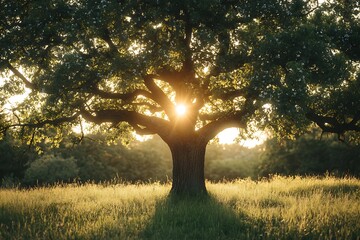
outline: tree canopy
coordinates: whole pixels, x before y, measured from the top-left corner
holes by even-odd
[[[1,0],[0,68],[5,80],[0,101],[4,105],[8,97],[23,92],[24,87],[32,90],[25,101],[9,111],[3,106],[2,128],[4,133],[10,127],[17,127],[30,136],[30,142],[42,134],[39,128],[49,125],[69,127],[80,124],[82,119],[102,126],[116,135],[133,129],[142,134],[157,134],[171,147],[195,139],[197,144],[204,146],[221,131],[230,127],[237,127],[242,129],[263,128],[280,135],[297,135],[307,130],[310,124],[314,123],[324,131],[338,134],[340,139],[344,139],[344,132],[360,132],[360,64],[360,29],[359,2],[354,0],[328,1],[322,4],[315,0],[187,0],[181,1],[159,0],[98,0],[88,1],[66,0],[44,0],[11,1]],[[184,114],[177,113],[180,105]]]
[[[12,110],[19,124],[37,128],[47,124],[59,124],[65,122],[78,122],[80,118],[97,123],[109,122],[124,129],[122,122],[128,122],[137,132],[156,133],[166,139],[175,127],[201,132],[208,141],[220,131],[228,127],[246,128],[250,124],[263,124],[279,132],[293,133],[305,127],[312,121],[325,131],[342,134],[346,131],[359,131],[359,80],[360,40],[359,3],[355,1],[338,1],[321,5],[316,1],[239,1],[199,0],[175,2],[171,1],[79,1],[54,0],[50,1],[1,1],[1,70],[6,80],[1,90],[3,98],[22,92],[24,86],[32,90],[27,101]],[[186,106],[187,114],[180,119],[175,110],[180,103]],[[5,122],[5,127],[15,123]]]

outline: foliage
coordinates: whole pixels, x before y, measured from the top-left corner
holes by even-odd
[[[207,199],[176,199],[168,197],[169,185],[161,185],[157,183],[136,185],[94,185],[96,184],[57,186],[25,190],[13,189],[0,189],[0,239],[173,239],[260,239],[339,239],[356,239],[360,234],[359,211],[360,183],[358,179],[350,178],[325,178],[275,177],[264,181],[239,180],[223,183],[208,183],[211,196]]]
[[[205,165],[205,175],[207,180],[213,181],[217,181],[226,179],[229,180],[241,178],[257,178],[258,172],[258,167],[260,163],[262,151],[261,147],[256,147],[251,149],[235,144],[228,145],[210,144],[207,149]]]
[[[159,134],[169,143],[181,133],[196,131],[207,142],[223,129],[231,126],[249,130],[251,125],[267,128],[281,135],[296,135],[305,131],[310,122],[314,122],[323,130],[341,135],[348,131],[359,131],[359,58],[360,27],[358,14],[359,3],[355,1],[332,1],[319,5],[316,0],[304,1],[244,1],[190,0],[175,2],[166,0],[158,1],[70,1],[66,0],[32,1],[24,3],[3,1],[0,14],[3,18],[0,28],[4,30],[0,40],[1,52],[0,68],[5,78],[5,83],[1,91],[5,98],[24,92],[22,83],[32,91],[27,100],[12,109],[13,117],[4,127],[26,126],[35,129],[49,125],[59,126],[68,121],[77,126],[82,119],[98,124],[120,128],[123,133],[130,131],[129,125],[120,124],[127,121],[136,131]],[[181,119],[174,115],[175,105],[180,103],[188,106],[188,117]],[[28,136],[39,137],[42,132],[21,128]],[[170,142],[171,132],[176,132]]]
[[[7,178],[7,180],[12,179],[15,181],[23,178],[26,168],[26,164],[32,161],[36,158],[36,154],[34,150],[22,144],[16,140],[9,134],[2,140],[0,140],[0,179]]]
[[[122,145],[121,140],[109,145],[103,135],[90,135],[81,142],[81,143],[70,148],[63,145],[57,150],[63,157],[74,157],[77,161],[77,165],[79,169],[79,179],[84,182],[89,181],[94,181],[96,182],[110,180],[116,177],[126,181],[134,182],[139,181],[145,182],[148,181],[166,181],[167,177],[171,175],[171,167],[170,156],[166,147],[159,139],[150,140],[142,143],[138,142],[134,142],[127,146]]]
[[[359,176],[360,170],[359,164],[360,160],[360,147],[355,145],[349,145],[333,140],[324,140],[320,141],[311,137],[307,136],[294,141],[287,141],[281,145],[277,140],[269,140],[266,144],[266,149],[262,157],[262,163],[259,167],[259,176],[267,176],[272,174],[291,175],[322,175],[326,173],[342,176],[346,175]]]
[[[211,181],[228,180],[240,178],[250,178],[255,179],[275,174],[288,175],[301,174],[299,175],[333,174],[341,176],[348,175],[359,176],[359,146],[342,144],[335,139],[324,139],[320,141],[316,139],[311,135],[307,135],[295,141],[285,141],[281,144],[275,139],[269,140],[263,145],[250,149],[234,144],[230,145],[210,144],[207,148],[205,167],[205,178]],[[56,150],[43,148],[45,156],[55,153],[65,159],[70,158],[76,159],[77,179],[83,182],[99,182],[110,181],[115,178],[128,182],[152,182],[156,181],[165,182],[171,179],[171,155],[165,143],[157,137],[141,142],[134,141],[127,146],[122,145],[120,140],[114,144],[108,144],[105,137],[101,135],[89,135],[80,143],[75,145],[70,141],[63,141]],[[29,149],[25,146],[17,146],[8,141],[0,156],[2,167],[4,181],[2,185],[7,186],[18,185],[23,179],[23,173],[38,156],[25,154]],[[53,180],[47,181],[44,176],[43,183],[49,183]],[[36,185],[36,180],[31,183]],[[21,155],[12,154],[16,152]],[[19,159],[23,159],[20,164]]]
[[[50,155],[43,155],[30,164],[29,168],[26,170],[23,182],[28,185],[49,184],[53,184],[59,182],[71,182],[77,177],[78,173],[78,169],[76,164],[76,160],[73,158],[67,158],[65,159],[60,156]]]
[[[12,175],[14,174],[10,174],[6,176],[1,179],[1,182],[0,187],[3,188],[11,188],[9,189],[19,188],[21,185],[21,181],[17,178]]]

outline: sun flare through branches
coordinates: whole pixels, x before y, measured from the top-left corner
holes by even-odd
[[[176,105],[176,108],[175,108],[177,116],[181,116],[180,117],[185,115],[187,112],[187,108],[186,106],[182,104],[180,104]]]

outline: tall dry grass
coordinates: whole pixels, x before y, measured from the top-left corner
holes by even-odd
[[[242,180],[220,183],[207,183],[210,198],[192,199],[167,197],[171,185],[151,184],[126,185],[128,184],[100,185],[90,184],[46,187],[27,190],[15,189],[0,189],[0,239],[360,239],[360,180],[352,178],[339,178],[327,177],[322,179],[313,177],[302,178],[298,177],[289,178],[275,177],[273,179],[260,181]]]

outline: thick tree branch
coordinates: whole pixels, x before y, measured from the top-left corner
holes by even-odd
[[[6,64],[9,70],[15,74],[15,76],[16,76],[22,80],[27,88],[31,89],[35,89],[35,85],[31,82],[20,72],[14,67],[13,67],[9,61],[7,61]]]
[[[206,97],[205,90],[195,82],[191,83],[186,82],[186,77],[184,72],[172,71],[165,69],[161,69],[158,76],[156,78],[167,83],[172,87],[176,94],[175,98],[176,102],[180,102],[184,103],[189,106],[189,110],[191,110],[194,115],[198,115],[198,111],[204,106]]]
[[[248,122],[251,117],[255,112],[258,106],[258,105],[254,100],[259,93],[259,92],[254,90],[252,91],[249,90],[246,94],[246,100],[241,110],[231,112],[227,114],[224,113],[220,113],[219,116],[222,115],[222,117],[213,116],[209,115],[203,117],[213,117],[213,121],[206,125],[197,132],[203,137],[205,141],[209,141],[222,131],[228,128],[234,127],[241,128],[246,128]]]
[[[202,93],[201,95],[199,94],[195,100],[196,100],[192,105],[194,111],[198,113],[201,108],[205,105],[205,97]]]
[[[154,113],[158,112],[162,112],[163,110],[163,108],[159,106],[156,106],[148,102],[140,101],[141,102],[136,102],[130,103],[131,106],[135,106],[146,107],[148,108],[150,112]]]
[[[157,77],[154,75],[147,75],[145,76],[144,77],[144,81],[145,85],[149,90],[151,93],[151,99],[152,99],[162,107],[169,118],[172,119],[175,114],[174,110],[175,108],[174,104],[173,104],[167,96],[156,84],[154,80]]]
[[[199,135],[206,141],[210,141],[212,139],[219,133],[224,130],[228,128],[234,127],[239,128],[246,128],[250,115],[252,115],[253,114],[255,110],[255,106],[254,106],[247,108],[242,109],[244,110],[234,112],[230,114],[224,116],[218,119],[213,121],[202,128],[198,130]]]
[[[185,19],[184,17],[185,23],[185,29],[184,44],[185,48],[184,52],[185,58],[183,64],[182,71],[186,76],[186,81],[188,82],[192,82],[195,78],[195,74],[193,62],[192,57],[191,43],[193,28],[190,15],[187,8],[186,10],[185,8]]]
[[[112,99],[116,100],[116,99],[120,100],[129,101],[129,102],[134,100],[139,96],[143,96],[150,99],[155,101],[155,100],[150,92],[147,91],[142,89],[137,89],[132,92],[126,93],[117,93],[109,92],[101,90],[98,88],[91,90],[91,93],[95,94],[102,98],[107,99]]]
[[[115,53],[119,53],[117,48],[113,41],[112,40],[110,36],[110,33],[108,29],[106,28],[104,28],[101,33],[101,37],[109,46],[111,52]]]
[[[340,136],[343,136],[345,132],[350,131],[355,131],[360,132],[360,126],[357,125],[360,120],[360,113],[355,114],[355,115],[351,121],[347,123],[346,122],[342,123],[341,123],[334,117],[322,116],[318,114],[315,113],[315,111],[309,111],[306,115],[307,118],[315,123],[321,128],[323,132],[326,132],[338,134],[340,140]]]
[[[137,97],[142,96],[146,98],[155,102],[156,102],[156,98],[148,91],[141,89],[137,89],[132,92],[126,93],[117,93],[109,92],[101,90],[98,88],[91,90],[91,94],[95,94],[104,99],[121,100],[125,101],[125,102],[135,106],[136,105],[141,106],[145,106],[149,107],[150,111],[156,112],[160,112],[164,110],[163,108],[152,104],[149,102],[133,102],[135,101]]]
[[[198,130],[198,134],[203,138],[205,142],[207,142],[214,138],[217,134],[224,130],[228,128],[234,127],[241,128],[246,128],[247,123],[247,119],[245,117],[241,117],[240,114],[234,114],[219,119],[212,122],[206,125],[202,128]]]
[[[134,111],[122,110],[111,110],[113,109],[95,111],[91,113],[83,108],[81,111],[81,116],[86,120],[98,124],[109,122],[110,123],[117,124],[120,122],[125,122],[129,123],[133,128],[135,125],[135,130],[139,130],[141,129],[145,130],[149,133],[157,133],[162,137],[166,137],[170,130],[171,129],[168,121],[155,117],[148,116],[138,113]]]

